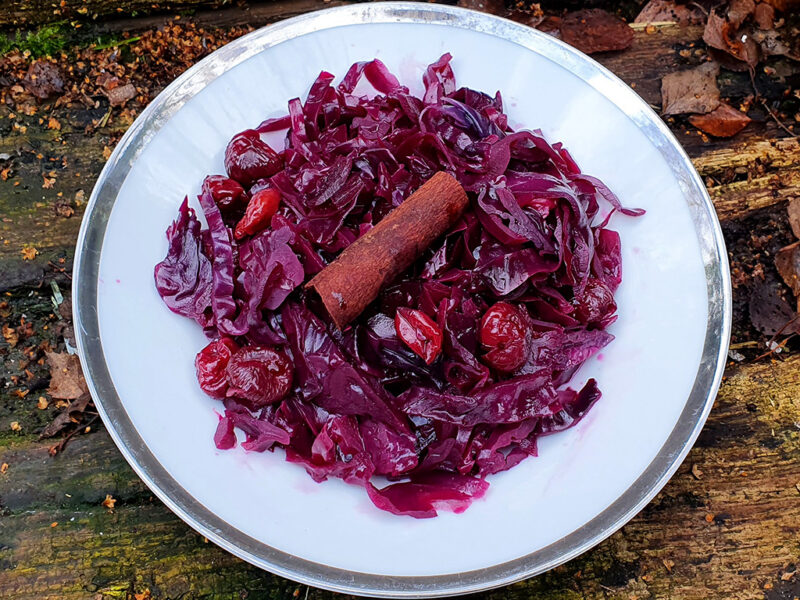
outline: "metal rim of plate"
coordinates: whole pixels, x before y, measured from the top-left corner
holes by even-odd
[[[731,287],[727,254],[719,222],[703,182],[670,130],[639,96],[608,70],[568,45],[528,27],[495,16],[450,6],[409,2],[382,2],[337,7],[299,16],[266,27],[242,37],[217,50],[175,80],[142,112],[120,141],[98,178],[82,223],[76,248],[73,285],[74,317],[78,351],[95,404],[114,441],[134,470],[169,508],[202,535],[233,554],[268,571],[315,587],[367,596],[415,598],[463,594],[495,588],[544,572],[585,552],[618,530],[647,504],[668,481],[693,445],[712,407],[722,376],[729,343],[731,320]],[[277,550],[239,531],[215,515],[189,494],[160,464],[136,431],[114,386],[105,359],[100,335],[97,302],[100,256],[107,223],[119,191],[135,161],[153,136],[186,102],[225,71],[268,48],[308,33],[343,26],[378,23],[407,23],[441,25],[476,31],[505,39],[556,62],[599,92],[628,116],[662,154],[680,184],[695,223],[707,280],[708,318],[702,357],[690,395],[678,422],[653,462],[613,504],[580,528],[548,546],[514,560],[483,569],[439,576],[383,576],[334,568]]]

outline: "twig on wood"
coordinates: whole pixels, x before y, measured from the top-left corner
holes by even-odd
[[[63,451],[67,444],[78,432],[83,431],[98,419],[98,415],[94,415],[86,424],[81,424],[75,428],[68,434],[55,446],[54,446],[52,451],[53,457]]]
[[[752,87],[756,96],[764,108],[780,128],[784,130],[789,135],[794,138],[798,138],[798,136],[785,125],[783,123],[768,105],[766,100],[760,93],[757,87],[754,76],[754,70],[751,68],[749,72]]]
[[[754,348],[759,346],[759,341],[747,341],[731,344],[730,343],[729,350],[735,350],[747,348]]]

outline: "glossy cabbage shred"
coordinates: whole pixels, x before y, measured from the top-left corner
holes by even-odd
[[[280,191],[280,207],[264,230],[243,239],[234,239],[232,222],[205,187],[198,200],[208,226],[204,229],[186,200],[167,232],[168,253],[155,270],[156,288],[171,311],[196,321],[211,339],[230,338],[231,348],[253,345],[278,347],[290,357],[294,369],[291,393],[259,410],[229,392],[214,440],[220,450],[237,446],[236,429],[247,439],[241,445],[250,452],[284,448],[287,461],[300,463],[316,482],[335,477],[363,487],[376,507],[400,515],[431,518],[442,508],[460,512],[488,489],[487,476],[510,468],[537,452],[537,438],[573,427],[601,396],[594,379],[577,391],[566,386],[578,368],[614,338],[605,329],[617,318],[614,293],[621,281],[620,238],[606,226],[614,212],[635,216],[643,211],[626,209],[601,181],[584,174],[560,143],[550,144],[538,130],[511,131],[500,97],[457,86],[447,53],[425,70],[423,97],[413,96],[379,60],[354,64],[337,86],[329,73],[321,72],[304,101],[290,100],[286,117],[265,120],[249,137],[287,129],[279,171],[253,182],[251,172],[239,178],[247,198],[269,186]],[[302,285],[440,169],[454,175],[468,192],[471,205],[461,219],[343,333],[336,329],[320,306],[304,293]],[[499,372],[486,362],[479,335],[481,316],[499,300],[523,307],[529,333],[524,364],[510,373]],[[429,366],[396,335],[393,316],[399,306],[423,311],[442,328],[442,354]],[[364,77],[377,93],[363,95],[354,91]]]

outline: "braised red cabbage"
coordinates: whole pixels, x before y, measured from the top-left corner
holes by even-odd
[[[423,98],[416,97],[378,60],[354,64],[337,86],[331,73],[321,72],[305,99],[288,101],[288,114],[236,135],[225,152],[226,175],[208,178],[198,199],[208,227],[204,230],[185,200],[167,233],[168,255],[155,269],[156,288],[171,311],[199,322],[212,342],[196,360],[201,387],[225,405],[213,439],[220,450],[235,447],[239,430],[249,451],[285,449],[287,460],[303,465],[316,482],[333,476],[363,487],[376,507],[395,514],[430,518],[443,508],[460,512],[488,489],[487,476],[510,468],[537,452],[537,438],[574,426],[601,396],[594,379],[577,391],[566,386],[579,367],[614,338],[605,330],[617,318],[614,294],[621,281],[620,238],[606,226],[614,212],[635,217],[644,211],[626,209],[602,182],[583,173],[562,145],[548,143],[539,130],[512,132],[500,97],[457,86],[448,53],[425,69]],[[470,207],[460,220],[343,332],[336,329],[317,300],[305,292],[302,285],[440,169],[453,174],[468,192]],[[279,208],[247,204],[267,187],[280,193]],[[283,150],[272,149],[260,135],[287,129]],[[378,93],[371,97],[354,94],[363,76]],[[232,235],[246,209],[248,225]],[[404,331],[399,337],[395,320],[399,310]],[[414,323],[424,323],[423,330],[407,332]],[[421,336],[436,336],[429,345]]]

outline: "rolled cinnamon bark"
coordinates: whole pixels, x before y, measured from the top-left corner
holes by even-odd
[[[457,221],[468,205],[467,194],[455,178],[444,172],[438,172],[365,234],[350,245],[332,262],[307,283],[306,287],[316,291],[333,321],[340,330],[358,316],[378,295],[381,289],[411,265],[435,239],[444,233]]]

